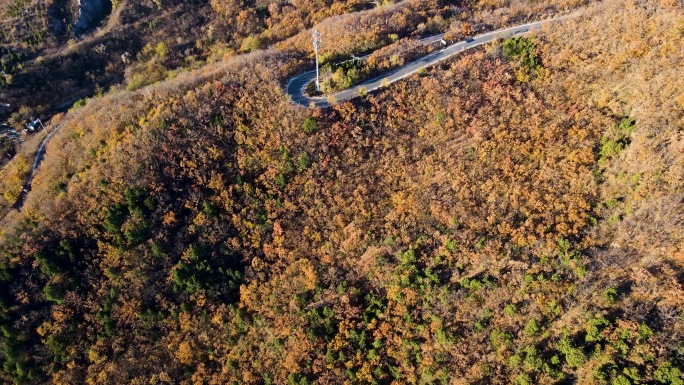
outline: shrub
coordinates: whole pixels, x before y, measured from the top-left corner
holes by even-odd
[[[125,71],[125,77],[127,85],[126,88],[129,91],[133,91],[164,79],[169,75],[169,72],[162,62],[163,58],[159,57],[156,53],[156,48],[149,45],[147,49],[150,54],[155,54],[152,58],[145,62],[141,62],[127,67]]]
[[[618,294],[616,287],[612,287],[603,292],[603,296],[606,302],[611,305],[615,304],[616,300],[617,300]]]
[[[53,361],[59,363],[63,363],[67,361],[69,357],[67,351],[67,346],[66,341],[67,337],[64,332],[51,334],[46,340],[45,343],[45,347],[52,353],[53,357]]]
[[[514,381],[516,385],[532,385],[533,383],[529,375],[525,374],[521,374],[517,376]]]
[[[556,347],[559,351],[565,355],[566,363],[571,367],[579,367],[583,365],[586,361],[586,357],[583,351],[579,349],[574,347],[570,337],[565,336],[557,342]]]
[[[322,92],[329,93],[339,91],[347,88],[361,81],[366,76],[368,69],[366,66],[365,61],[353,60],[350,60],[338,63],[328,63],[323,66],[321,70],[322,77],[320,83]]]
[[[217,207],[210,202],[206,201],[203,203],[203,207],[202,212],[210,218],[214,218],[217,217],[219,212]]]
[[[664,384],[677,385],[684,385],[684,380],[681,379],[681,370],[675,367],[668,361],[658,367],[653,374],[653,378],[659,382]]]
[[[225,267],[213,267],[209,260],[210,256],[210,251],[208,247],[191,245],[186,254],[186,259],[178,262],[172,271],[172,282],[174,291],[192,294],[206,289],[215,284],[223,283],[230,293],[236,292],[242,280],[242,274],[240,271]]]
[[[457,241],[455,240],[448,239],[446,242],[445,247],[448,251],[452,253],[456,251],[457,245]]]
[[[298,373],[290,373],[287,378],[290,385],[308,385],[309,383],[308,379],[304,376]]]
[[[502,45],[502,52],[506,57],[518,59],[522,65],[530,70],[535,70],[541,67],[541,63],[536,54],[536,45],[533,40],[522,36],[506,39]]]
[[[623,375],[620,375],[618,376],[612,380],[612,385],[630,385],[632,384],[630,380]]]
[[[513,336],[510,334],[502,331],[498,329],[494,329],[490,335],[490,340],[493,346],[497,348],[502,345],[506,347],[510,346],[513,340]]]
[[[111,234],[115,234],[119,233],[121,227],[125,221],[129,214],[128,209],[124,204],[120,203],[115,203],[112,207],[108,208],[106,213],[105,220],[103,226],[106,231]]]
[[[51,278],[56,274],[62,272],[62,271],[57,262],[54,258],[47,257],[45,253],[41,251],[37,251],[34,255],[37,261],[40,262],[40,267],[41,271],[46,277]]]
[[[308,116],[305,120],[302,126],[303,129],[306,134],[312,134],[316,131],[318,124],[317,120],[314,117]]]
[[[615,350],[622,356],[626,356],[630,349],[629,345],[623,340],[621,339],[616,340],[612,345]]]
[[[606,207],[610,209],[611,209],[617,206],[618,202],[616,198],[612,198],[606,202]]]
[[[601,147],[599,151],[599,157],[598,164],[601,165],[605,164],[606,161],[615,157],[630,143],[629,139],[622,135],[618,135],[618,136],[611,139],[609,136],[604,136],[601,140]]]
[[[514,304],[510,304],[505,306],[504,311],[505,314],[510,317],[514,316],[517,312],[517,308]]]
[[[600,155],[604,158],[612,157],[618,154],[623,150],[626,144],[624,140],[619,139],[617,140],[606,140],[602,142],[602,146],[600,151]]]
[[[510,368],[517,368],[522,362],[522,358],[518,355],[511,355],[513,356],[509,357],[508,363]]]
[[[126,189],[124,194],[127,204],[129,208],[132,213],[138,213],[141,215],[146,212],[154,211],[156,208],[156,204],[154,200],[150,195],[147,189],[134,186]]]
[[[77,109],[85,106],[87,102],[87,99],[84,98],[77,101],[73,104],[71,109],[69,110],[75,110]]]
[[[529,345],[524,348],[525,356],[523,363],[527,370],[538,370],[543,367],[543,362],[538,351],[535,346]]]
[[[486,241],[486,237],[484,236],[483,236],[479,238],[478,239],[474,245],[475,250],[479,251],[483,249]]]
[[[593,371],[594,378],[601,380],[607,380],[610,378],[615,376],[617,372],[617,368],[614,362],[609,362],[602,365],[597,368]]]
[[[641,342],[645,341],[654,334],[653,330],[645,324],[641,323],[638,327],[638,331],[640,338]]]
[[[638,369],[634,368],[624,368],[623,371],[624,375],[628,378],[634,381],[635,383],[639,383],[641,380],[641,378],[639,374]]]
[[[540,330],[540,327],[535,319],[531,319],[526,325],[525,328],[526,333],[530,336],[533,336],[538,334]]]
[[[275,185],[279,188],[277,189],[283,190],[287,185],[287,178],[285,174],[281,173],[280,173],[278,174],[277,174],[274,180]]]
[[[558,241],[558,243],[562,253],[568,253],[572,248],[572,244],[569,240],[562,238]]]
[[[259,38],[254,36],[249,36],[245,38],[244,38],[241,45],[240,50],[240,51],[245,52],[253,52],[259,49],[261,45],[261,42]]]
[[[187,264],[181,260],[176,266],[172,274],[173,286],[175,291],[183,291],[191,294],[199,291],[206,287],[207,284],[212,271],[211,267],[206,262],[194,265]]]
[[[589,321],[589,326],[587,329],[587,333],[585,339],[588,342],[599,341],[602,337],[600,335],[602,330],[610,325],[610,321],[609,321],[603,317],[594,318]]]
[[[65,292],[58,284],[48,283],[43,290],[45,294],[47,299],[58,304],[62,304],[65,296]]]
[[[308,153],[304,150],[300,155],[298,159],[298,163],[297,170],[298,172],[302,172],[306,170],[309,165],[310,159]]]
[[[144,241],[147,237],[149,233],[149,224],[143,220],[139,222],[131,225],[130,227],[126,226],[127,227],[123,232],[124,237],[126,242],[126,245],[130,247],[138,245]]]
[[[627,118],[622,119],[618,126],[619,129],[627,134],[631,134],[634,131],[636,127],[636,123],[634,119],[630,117],[625,117]]]
[[[156,241],[152,244],[151,251],[153,256],[158,257],[163,257],[167,254],[162,243],[157,241]]]

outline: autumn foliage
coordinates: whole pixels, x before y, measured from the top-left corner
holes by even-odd
[[[22,383],[342,384],[347,383],[511,383],[682,384],[684,325],[681,209],[683,80],[675,75],[684,51],[682,7],[637,0],[626,5],[609,2],[586,8],[579,16],[515,41],[500,41],[442,63],[374,93],[324,110],[304,108],[290,103],[282,86],[298,69],[297,53],[272,50],[238,56],[135,91],[123,91],[92,100],[64,117],[65,127],[49,144],[47,156],[23,210],[4,219],[0,255],[1,380]],[[596,25],[607,25],[607,34],[591,34]]]

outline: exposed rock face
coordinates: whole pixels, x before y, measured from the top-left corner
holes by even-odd
[[[99,21],[111,10],[111,0],[78,0],[78,17],[74,27],[76,33],[82,33]]]

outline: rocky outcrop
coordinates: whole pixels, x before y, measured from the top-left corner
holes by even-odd
[[[75,32],[78,34],[83,33],[105,17],[111,10],[111,0],[78,0],[78,17],[74,27]]]

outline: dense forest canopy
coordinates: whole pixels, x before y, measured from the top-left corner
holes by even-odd
[[[63,127],[52,139],[24,207],[3,217],[0,233],[0,380],[7,383],[102,384],[365,384],[530,384],[563,383],[683,385],[684,379],[684,230],[682,223],[684,152],[684,10],[679,2],[643,0],[611,1],[587,5],[574,16],[532,34],[495,42],[450,59],[378,91],[326,109],[308,109],[291,103],[282,86],[304,68],[309,26],[333,29],[333,20],[367,31],[377,25],[354,3],[339,2],[302,17],[304,5],[266,4],[270,18],[232,2],[215,0],[209,5],[231,29],[271,21],[257,39],[281,39],[272,49],[229,55],[154,84],[123,88],[88,100],[52,120]],[[469,29],[526,3],[482,2],[464,10],[452,33],[469,33]],[[443,5],[420,1],[378,7],[375,12],[430,25]],[[363,46],[351,33],[340,39],[332,58]],[[534,12],[581,4],[533,1]],[[2,171],[5,176],[29,159],[17,156]],[[164,48],[153,45],[148,54],[164,56]],[[296,15],[304,21],[273,26]],[[424,8],[424,15],[406,10]]]

